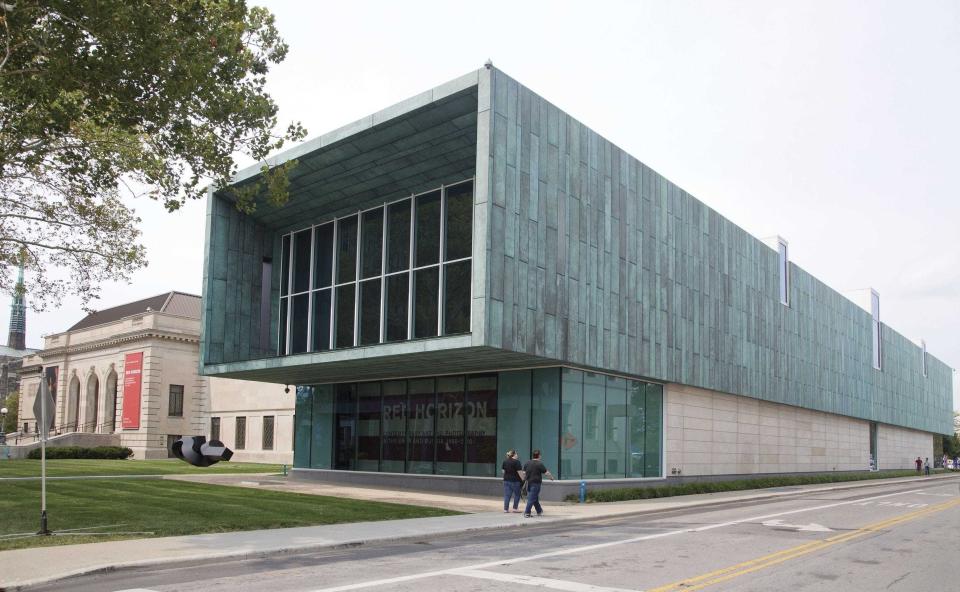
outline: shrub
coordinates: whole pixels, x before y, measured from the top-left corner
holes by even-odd
[[[586,502],[609,502],[647,499],[696,494],[813,484],[915,476],[918,472],[911,470],[893,470],[891,471],[844,473],[764,477],[721,481],[690,482],[672,485],[662,485],[646,487],[618,488],[587,491]],[[566,501],[578,501],[578,495],[567,495]]]
[[[133,451],[128,447],[110,446],[87,447],[71,446],[63,447],[49,447],[46,451],[46,459],[117,459],[122,460],[128,458],[133,455]],[[41,450],[37,448],[28,452],[28,459],[41,459]]]

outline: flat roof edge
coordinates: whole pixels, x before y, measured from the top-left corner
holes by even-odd
[[[380,124],[403,115],[479,84],[480,74],[484,69],[480,68],[428,90],[403,100],[362,118],[271,156],[264,163],[271,167],[298,158]],[[241,170],[231,180],[232,185],[252,178],[260,174],[263,163],[256,163]]]

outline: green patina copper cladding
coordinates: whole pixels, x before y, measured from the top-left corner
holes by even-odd
[[[204,276],[202,371],[210,374],[294,384],[313,384],[429,374],[475,372],[562,364],[699,387],[938,433],[951,432],[951,369],[928,353],[928,375],[923,377],[920,348],[888,327],[883,327],[883,370],[873,370],[870,314],[791,263],[790,308],[780,303],[776,252],[565,113],[495,69],[483,69],[310,142],[279,159],[297,157],[304,168],[293,181],[290,208],[244,216],[219,196],[210,196]],[[270,345],[259,349],[260,269],[263,256],[273,256],[273,286],[279,286],[279,234],[386,201],[404,187],[412,192],[475,175],[472,334],[275,358],[278,289],[272,290]],[[415,142],[401,134],[406,127],[417,130]]]
[[[951,432],[951,368],[928,356],[928,377],[922,375],[920,348],[884,325],[883,330],[883,371],[871,368],[871,316],[852,302],[791,263],[790,308],[779,303],[777,253],[634,158],[501,72],[493,71],[490,151],[490,238],[487,259],[488,297],[485,334],[490,346],[584,366],[679,383],[939,433]]]
[[[261,358],[275,354],[274,338],[266,349],[260,347],[261,274],[264,257],[272,257],[279,241],[278,235],[237,210],[232,202],[212,195],[208,197],[207,248],[204,269],[203,290],[201,366],[229,361]],[[273,285],[278,285],[279,272],[278,265],[273,265]],[[279,290],[272,290],[271,310],[275,310]],[[276,319],[272,317],[270,335],[274,335]]]

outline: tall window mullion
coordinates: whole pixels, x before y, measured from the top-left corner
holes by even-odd
[[[387,242],[388,206],[383,207],[382,231],[381,246],[381,278],[380,288],[379,331],[379,343],[384,343],[387,341],[386,332],[386,305],[387,261]]]
[[[362,215],[357,215],[357,232],[355,262],[354,306],[353,327],[353,346],[359,345],[360,341],[359,330],[360,332],[359,321],[359,308],[360,294],[361,272],[361,249],[364,229],[362,222]]]
[[[316,250],[316,227],[311,227],[310,240],[310,253],[308,289],[307,310],[307,351],[311,351],[313,344],[313,324],[312,320],[313,310],[313,293],[314,282]]]
[[[443,263],[446,259],[446,232],[447,228],[446,211],[446,189],[441,186],[440,225],[440,249],[438,263],[437,302],[437,335],[444,335],[444,267]]]
[[[413,295],[414,289],[413,280],[414,274],[413,270],[415,266],[414,258],[415,246],[415,217],[416,213],[415,208],[415,198],[411,198],[410,203],[411,212],[410,219],[410,242],[408,272],[408,285],[407,294],[408,298],[407,309],[408,313],[407,328],[407,340],[412,339],[414,335],[414,309],[414,300]]]

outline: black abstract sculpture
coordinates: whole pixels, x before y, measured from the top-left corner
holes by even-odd
[[[172,445],[172,452],[178,458],[194,466],[203,467],[208,467],[222,460],[229,461],[233,454],[231,450],[225,447],[221,441],[217,440],[206,441],[206,436],[186,436],[175,441]]]

